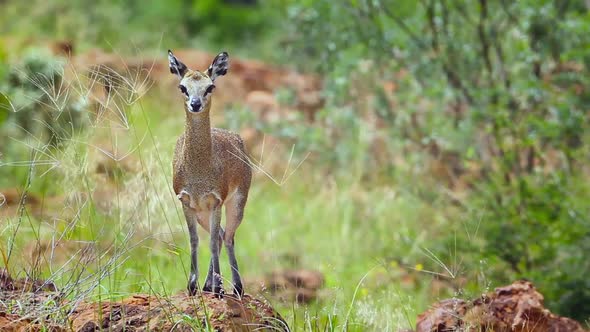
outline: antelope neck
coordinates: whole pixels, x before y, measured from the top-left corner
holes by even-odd
[[[191,114],[187,111],[186,113],[187,119],[186,118],[184,145],[184,157],[189,165],[199,165],[200,168],[210,164],[212,151],[210,118],[208,113],[209,109],[205,109],[203,114]]]

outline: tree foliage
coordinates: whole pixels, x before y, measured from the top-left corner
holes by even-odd
[[[361,62],[368,60],[373,64],[371,80],[394,80],[398,85],[398,106],[373,110],[389,123],[392,138],[409,140],[423,154],[433,146],[459,155],[460,164],[475,163],[480,167],[478,180],[473,183],[474,189],[465,205],[473,219],[482,219],[483,256],[499,258],[509,268],[502,274],[531,278],[544,290],[560,312],[581,319],[590,315],[579,303],[590,301],[587,278],[590,268],[584,254],[590,241],[588,200],[590,195],[587,177],[589,110],[590,23],[588,11],[583,1],[503,1],[425,0],[417,2],[378,0],[352,0],[339,2],[319,1],[292,2],[287,8],[290,15],[293,59],[305,67],[323,71],[332,76],[327,86],[345,85],[339,91],[350,91],[351,73],[358,72]],[[354,97],[345,92],[334,95],[333,104],[349,105]],[[436,106],[418,110],[421,99],[438,102]],[[417,111],[428,121],[416,121]],[[400,80],[399,71],[410,71]]]

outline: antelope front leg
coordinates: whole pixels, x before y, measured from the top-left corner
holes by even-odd
[[[234,234],[226,234],[224,238],[225,243],[228,254],[230,264],[232,272],[232,279],[234,291],[234,295],[240,298],[244,295],[243,287],[239,272],[238,264],[235,256],[234,245]]]
[[[207,276],[203,290],[206,291],[211,292],[212,290],[212,277],[214,274],[213,269],[213,265],[214,264],[210,263],[208,271]],[[218,251],[220,254],[223,242],[224,236],[225,238],[225,233],[223,227],[219,227],[220,232],[219,251]]]
[[[236,193],[226,204],[226,231],[224,235],[224,241],[227,251],[231,268],[234,293],[239,299],[244,293],[234,249],[235,239],[235,233],[238,227],[241,223],[244,215],[244,209],[247,198],[247,190]]]
[[[211,239],[210,243],[211,257],[209,271],[203,291],[213,292],[215,294],[219,297],[223,297],[222,281],[220,271],[219,257],[221,245],[221,238],[220,236],[221,228],[220,224],[221,220],[221,206],[216,206],[214,210],[210,214],[210,231]]]
[[[191,265],[188,284],[187,287],[189,295],[195,295],[198,288],[197,286],[198,282],[198,257],[197,253],[199,238],[198,240],[197,225],[197,217],[196,212],[189,207],[185,206],[183,208],[189,232],[191,253]]]

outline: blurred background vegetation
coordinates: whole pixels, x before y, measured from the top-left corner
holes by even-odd
[[[406,306],[416,314],[441,297],[475,294],[518,278],[530,279],[542,292],[550,309],[583,322],[590,318],[590,163],[590,15],[588,2],[581,0],[546,1],[388,0],[231,0],[173,0],[169,1],[63,0],[1,1],[0,48],[0,188],[18,187],[43,193],[63,191],[53,188],[69,177],[63,174],[48,180],[31,176],[31,169],[10,166],[32,152],[19,145],[21,137],[33,136],[47,143],[52,154],[60,156],[82,139],[89,140],[86,100],[73,95],[47,100],[45,88],[60,86],[66,59],[38,51],[46,41],[69,41],[77,54],[96,48],[124,55],[143,53],[164,62],[166,49],[228,50],[234,57],[259,60],[271,67],[283,67],[321,77],[321,107],[310,114],[298,108],[294,90],[284,86],[273,91],[276,100],[293,114],[268,123],[241,104],[225,109],[223,126],[238,130],[249,128],[294,145],[295,160],[309,156],[294,176],[299,183],[277,187],[259,177],[244,225],[256,233],[256,223],[286,231],[273,241],[281,241],[279,253],[300,253],[304,265],[324,272],[328,288],[345,294],[339,301],[334,293],[319,298],[313,306],[299,308],[315,322],[351,316],[360,325],[383,329],[382,316]],[[125,112],[143,114],[132,125],[166,138],[157,148],[165,161],[182,126],[182,118],[163,129],[155,125],[166,116],[149,114],[159,108],[160,94],[170,94],[153,88],[147,92],[140,112],[131,104]],[[246,274],[266,271],[264,264],[249,272],[248,260],[262,249],[249,242],[240,260]],[[394,286],[402,281],[396,272],[400,266],[417,275],[417,284],[409,289]],[[157,176],[170,170],[167,165],[150,169],[142,163],[142,172]],[[433,295],[428,291],[439,278],[448,284],[447,290]],[[185,238],[176,242],[187,262]],[[402,326],[411,325],[413,318],[401,318]],[[136,291],[132,286],[118,287],[120,291]],[[11,230],[2,233],[9,243]],[[184,285],[179,277],[175,290]],[[248,242],[246,235],[237,242]]]

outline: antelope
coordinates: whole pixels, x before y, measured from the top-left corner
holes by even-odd
[[[243,218],[252,176],[252,168],[238,156],[245,154],[244,142],[239,135],[225,130],[211,127],[209,116],[215,80],[227,73],[229,65],[229,58],[226,52],[219,53],[205,72],[190,69],[173,55],[169,49],[168,56],[171,73],[177,75],[180,80],[179,88],[185,100],[184,105],[186,118],[185,131],[177,140],[173,160],[173,188],[182,205],[189,232],[191,253],[191,266],[187,288],[190,295],[196,295],[198,280],[197,250],[199,240],[197,232],[197,223],[210,233],[211,260],[203,291],[212,292],[218,297],[222,297],[224,293],[220,274],[219,255],[223,243],[227,251],[231,268],[234,294],[240,298],[243,294],[243,288],[234,251],[234,235]],[[221,208],[225,205],[226,222],[224,231],[221,224]]]

